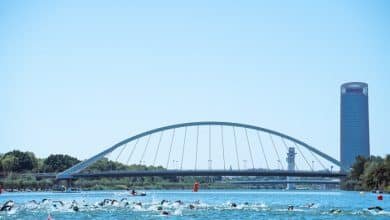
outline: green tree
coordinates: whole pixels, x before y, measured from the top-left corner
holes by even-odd
[[[1,164],[5,172],[10,172],[15,171],[18,165],[18,159],[13,155],[5,155],[7,156],[3,156],[3,158],[1,160]]]
[[[69,156],[70,155],[56,154],[55,155],[51,155],[43,161],[43,170],[46,172],[59,172],[63,171],[80,162],[77,158]]]
[[[360,180],[362,174],[363,174],[365,166],[365,164],[367,161],[367,159],[366,158],[362,156],[358,156],[357,158],[356,156],[356,160],[355,162],[352,166],[352,167],[349,177],[353,180]]]
[[[23,152],[18,150],[14,150],[14,151],[7,152],[3,157],[4,158],[8,156],[12,156],[16,158],[17,164],[14,166],[12,171],[18,172],[27,171],[31,171],[35,168],[37,167],[37,159],[33,153],[31,152]]]
[[[349,190],[362,190],[385,189],[389,189],[390,179],[390,155],[387,155],[385,159],[380,157],[372,156],[368,158],[361,157],[357,157],[347,178],[342,183],[342,188]]]

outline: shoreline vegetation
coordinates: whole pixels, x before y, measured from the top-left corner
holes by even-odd
[[[390,155],[386,155],[386,157],[384,158],[377,156],[371,156],[367,158],[360,156],[357,157],[346,179],[342,181],[341,185],[341,189],[345,190],[362,191],[383,191],[390,192]]]
[[[38,158],[31,152],[23,152],[18,150],[14,150],[0,155],[0,183],[4,191],[12,192],[25,191],[58,191],[67,183],[64,181],[57,181],[53,179],[37,179],[33,174],[40,173],[55,173],[60,172],[80,162],[77,158],[67,155],[57,154],[51,155],[46,158]],[[85,191],[92,190],[104,190],[151,189],[192,189],[193,185],[195,181],[199,182],[203,189],[246,189],[250,188],[265,189],[281,189],[286,187],[282,184],[257,186],[253,185],[240,186],[225,182],[223,177],[126,177],[122,178],[105,178],[83,179],[73,180],[71,187],[80,188]],[[390,154],[384,158],[372,156],[370,158],[358,157],[347,177],[341,182],[340,187],[343,190],[368,191],[378,190],[390,192]],[[127,165],[104,158],[88,168],[85,172],[123,170],[163,170],[164,168],[160,166]],[[314,187],[305,185],[303,188],[310,189]],[[239,180],[248,180],[248,177],[243,177]]]

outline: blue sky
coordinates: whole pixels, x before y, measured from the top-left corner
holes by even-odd
[[[389,154],[388,134],[390,121],[390,98],[390,29],[388,9],[390,4],[386,1],[56,1],[1,1],[0,8],[0,152],[16,149],[34,151],[40,158],[53,153],[67,153],[84,159],[125,138],[148,129],[175,123],[204,120],[216,120],[248,123],[280,131],[302,140],[339,159],[339,88],[342,83],[350,81],[361,81],[369,83],[371,153],[377,155]]]

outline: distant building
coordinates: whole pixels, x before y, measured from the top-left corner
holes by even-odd
[[[370,156],[369,131],[369,121],[368,98],[368,86],[366,83],[356,82],[341,84],[341,93],[340,138],[340,156],[341,164],[346,168],[350,168],[355,161],[356,157],[360,155],[366,157]]]

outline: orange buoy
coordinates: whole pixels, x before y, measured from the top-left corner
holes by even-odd
[[[200,184],[196,181],[193,186],[193,192],[198,192],[199,185]]]
[[[379,200],[383,200],[383,195],[378,195],[377,198]]]

